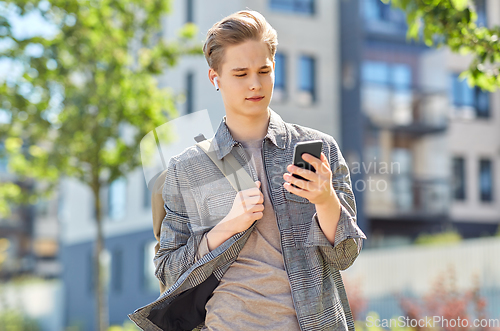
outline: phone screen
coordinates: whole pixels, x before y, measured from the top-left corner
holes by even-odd
[[[300,142],[295,144],[294,151],[293,160],[293,164],[301,168],[309,170],[315,172],[315,168],[309,163],[302,159],[302,154],[306,153],[310,154],[319,159],[321,158],[322,144],[323,144],[322,140],[311,140],[313,141]],[[308,180],[299,175],[293,174],[293,176],[299,179],[308,181]],[[291,184],[295,187],[297,186]]]

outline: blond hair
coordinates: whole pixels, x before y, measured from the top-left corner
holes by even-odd
[[[263,15],[256,11],[244,10],[232,14],[224,18],[220,21],[216,23],[208,30],[206,40],[203,47],[203,51],[209,67],[221,75],[221,68],[224,58],[224,51],[227,46],[232,45],[237,45],[249,40],[263,41],[267,44],[270,54],[270,58],[273,62],[278,44],[276,31],[272,27],[266,20]]]

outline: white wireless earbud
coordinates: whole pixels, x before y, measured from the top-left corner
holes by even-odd
[[[219,91],[218,81],[217,83],[218,79],[218,77],[215,77],[214,80],[214,84],[216,88],[217,91]]]

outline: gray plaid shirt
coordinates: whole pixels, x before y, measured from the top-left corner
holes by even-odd
[[[268,185],[280,232],[283,257],[292,292],[292,297],[300,327],[303,331],[354,330],[354,324],[340,272],[348,268],[360,253],[362,242],[366,237],[357,225],[355,199],[352,191],[349,169],[334,138],[320,131],[284,122],[278,114],[270,109],[271,115],[267,134],[263,142],[263,160],[268,180]],[[186,303],[188,293],[197,299],[205,291],[205,298],[236,259],[256,223],[246,230],[234,235],[197,261],[196,252],[202,237],[207,232],[228,214],[237,193],[215,164],[196,144],[171,158],[163,190],[166,214],[162,224],[160,247],[154,259],[157,277],[167,288],[157,300],[131,313],[128,317],[144,330],[183,330],[180,323],[191,318]],[[330,243],[319,226],[315,205],[285,189],[283,176],[292,160],[294,146],[298,141],[323,140],[323,152],[329,160],[333,175],[332,182],[342,206],[334,244]],[[256,182],[258,177],[240,143],[234,140],[225,122],[225,115],[214,137],[217,157],[221,159],[230,152]],[[202,312],[204,305],[203,301],[197,309]],[[186,294],[184,301],[181,294]]]

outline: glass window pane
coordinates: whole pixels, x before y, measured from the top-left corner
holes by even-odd
[[[484,160],[480,160],[480,176],[479,180],[480,184],[480,197],[481,201],[492,201],[493,199],[492,192],[493,194],[493,187],[492,168],[492,164],[491,160],[487,160],[483,159]]]
[[[121,219],[125,216],[126,206],[127,182],[125,178],[120,178],[111,183],[109,190],[109,215],[110,219],[115,220]]]
[[[404,12],[399,9],[397,9],[393,8],[390,4],[384,4],[380,1],[379,1],[381,6],[382,6],[383,13],[382,13],[384,20],[393,23],[403,26],[406,24],[406,16]]]
[[[453,192],[453,196],[455,200],[465,200],[465,191],[466,193],[465,184],[465,162],[464,158],[460,157],[453,158],[453,180],[452,184]]]
[[[307,56],[301,56],[299,64],[300,68],[299,69],[299,86],[300,90],[310,92],[314,94],[315,85],[314,78],[315,74],[314,69],[315,71],[314,58]]]
[[[143,190],[143,205],[145,209],[150,209],[151,207],[151,198],[152,192],[148,189],[146,181],[144,181]]]
[[[399,89],[410,89],[412,84],[412,73],[411,68],[409,65],[403,64],[396,64],[391,67],[391,72],[392,76],[391,79],[393,86]]]
[[[194,108],[194,74],[190,72],[188,72],[186,78],[186,113],[189,114],[193,112],[194,111],[193,106]]]
[[[456,74],[452,74],[450,78],[451,82],[451,94],[450,99],[452,100],[452,104],[455,106],[461,106],[462,104],[461,82],[458,79],[458,75]]]
[[[462,100],[462,104],[463,106],[467,106],[474,107],[475,103],[475,100],[474,89],[471,89],[467,83],[466,79],[462,80],[464,81],[460,81],[461,86]]]
[[[193,4],[193,0],[186,0],[186,23],[193,22],[194,22],[193,13],[193,8],[194,8]]]
[[[477,16],[476,26],[488,27],[487,26],[486,1],[484,0],[475,0],[475,4]]]
[[[313,14],[315,5],[314,0],[270,0],[270,8],[272,9],[286,11],[301,13],[309,14]]]
[[[286,73],[286,59],[284,55],[280,53],[276,53],[275,58],[275,88],[278,89],[285,89]]]
[[[377,2],[380,0],[363,0],[361,4],[363,12],[363,15],[366,20],[380,20],[381,16],[381,9]]]
[[[362,71],[361,73],[362,81],[365,82],[381,84],[389,84],[390,81],[389,76],[389,67],[387,63],[375,61],[364,61],[362,65]]]
[[[475,88],[476,92],[476,116],[479,117],[484,118],[488,118],[489,116],[489,98],[490,94],[487,92],[481,90],[481,89],[477,87]]]

